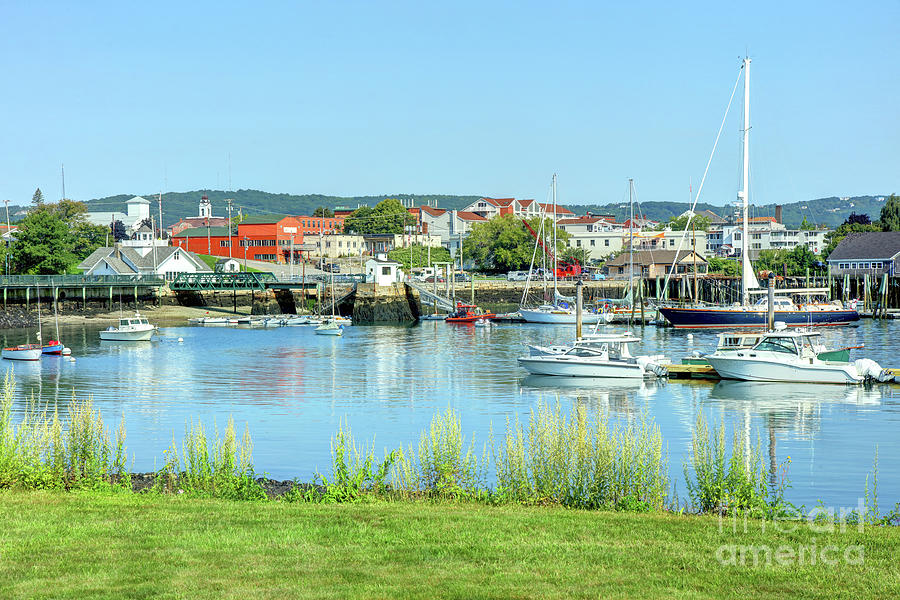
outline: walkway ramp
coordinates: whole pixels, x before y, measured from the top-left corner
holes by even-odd
[[[420,295],[421,303],[428,306],[434,305],[436,303],[438,307],[447,311],[454,311],[456,308],[455,303],[450,299],[435,293],[427,288],[427,287],[411,281],[407,281],[406,284],[410,287],[418,291]]]

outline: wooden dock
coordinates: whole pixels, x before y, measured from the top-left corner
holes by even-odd
[[[715,380],[722,379],[711,365],[693,364],[670,364],[664,366],[668,371],[669,377],[673,379],[708,379]]]

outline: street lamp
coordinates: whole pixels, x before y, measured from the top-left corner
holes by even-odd
[[[243,239],[244,244],[244,270],[246,273],[247,269],[247,239],[246,235]]]

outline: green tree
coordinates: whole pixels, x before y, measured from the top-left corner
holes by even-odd
[[[754,267],[757,272],[764,271],[770,271],[778,275],[790,276],[802,276],[808,271],[814,274],[818,268],[819,257],[812,252],[804,243],[789,251],[784,249],[776,250],[771,249],[761,251],[759,257],[755,262]]]
[[[708,231],[711,225],[711,218],[701,215],[695,215],[690,221],[690,225],[688,228],[688,215],[683,215],[676,217],[671,217],[667,224],[661,224],[659,228],[663,229],[667,228],[673,231],[683,231],[687,229],[694,231]]]
[[[869,224],[850,223],[846,221],[836,229],[824,235],[824,240],[826,245],[821,254],[821,260],[825,261],[830,254],[843,240],[848,235],[852,233],[858,233],[882,231],[882,227],[881,223]]]
[[[385,199],[373,208],[367,207],[361,207],[349,215],[344,222],[344,233],[367,234],[404,234],[405,228],[416,224],[416,219],[402,205],[397,199]]]
[[[568,264],[578,264],[583,266],[587,264],[591,253],[585,247],[566,247],[561,256],[561,260]]]
[[[32,202],[35,206],[39,206],[43,204],[43,195],[40,189],[41,188],[37,188],[33,195]]]
[[[900,198],[892,193],[887,200],[881,210],[880,217],[881,226],[883,231],[900,231]]]
[[[313,211],[312,216],[314,217],[329,218],[333,218],[334,214],[332,210],[325,207],[319,206]]]
[[[484,223],[477,223],[463,243],[463,250],[465,258],[473,260],[480,271],[497,273],[529,268],[534,251],[535,240],[525,227],[521,219],[512,215],[503,215],[495,217]],[[565,250],[569,234],[557,227],[557,240],[556,255],[560,257]],[[540,229],[540,217],[534,217],[527,222],[536,233]],[[544,232],[551,228],[551,219],[546,219]],[[540,261],[540,249],[536,260]]]
[[[410,258],[412,253],[412,265],[417,268],[421,267],[432,266],[436,262],[452,262],[449,250],[443,247],[431,247],[429,253],[429,248],[419,244],[414,244],[410,247],[406,247],[396,248],[388,253],[388,258],[402,264],[405,271],[409,272],[411,267]]]
[[[715,257],[710,257],[708,260],[708,272],[711,274],[720,274],[733,277],[741,274],[741,265],[737,260]]]
[[[805,215],[799,227],[800,230],[812,230],[816,228],[813,225],[809,223]]]
[[[13,261],[15,272],[22,274],[65,274],[76,262],[76,257],[73,252],[73,242],[68,225],[53,211],[38,209],[30,212],[19,224],[19,229],[12,249]]]

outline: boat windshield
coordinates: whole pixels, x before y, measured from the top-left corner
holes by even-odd
[[[139,318],[138,323],[144,325],[148,325],[149,323],[150,322],[146,319],[140,319]]]
[[[130,320],[128,319],[120,319],[119,322],[119,326],[121,327],[125,327],[129,325],[130,324]]]
[[[754,350],[780,352],[793,354],[797,354],[797,349],[795,341],[792,337],[767,337],[753,348]]]

